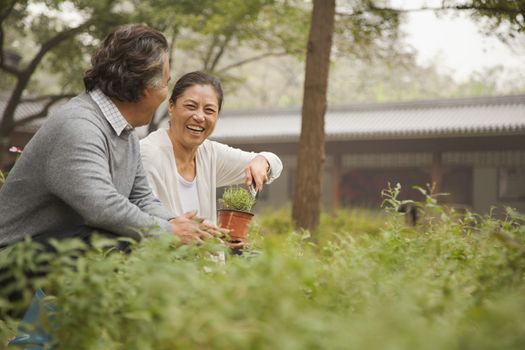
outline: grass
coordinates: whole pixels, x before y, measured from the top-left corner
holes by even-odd
[[[432,198],[421,204],[427,218],[415,227],[407,227],[397,211],[396,189],[390,189],[386,212],[340,211],[335,216],[323,215],[317,245],[310,242],[308,232],[293,231],[288,209],[259,216],[251,232],[252,252],[243,256],[228,256],[225,264],[213,262],[212,256],[224,248],[212,242],[200,247],[174,245],[164,239],[145,240],[133,247],[131,255],[107,251],[105,242],[101,240],[79,257],[77,251],[85,249],[78,242],[60,243],[61,256],[46,256],[52,270],[46,279],[39,281],[59,307],[58,318],[59,328],[54,331],[58,349],[435,349],[523,349],[525,345],[525,264],[523,215],[509,210],[508,217],[502,220],[470,213],[460,214],[438,205]],[[35,260],[35,243],[23,242],[0,262],[14,264],[15,271]],[[9,320],[1,326],[0,334],[4,339],[13,334],[14,320]]]

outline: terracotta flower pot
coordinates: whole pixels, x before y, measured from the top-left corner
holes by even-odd
[[[245,242],[246,236],[248,232],[249,225],[254,215],[253,213],[235,210],[223,209],[218,209],[218,219],[219,227],[229,229],[231,241],[240,241]]]

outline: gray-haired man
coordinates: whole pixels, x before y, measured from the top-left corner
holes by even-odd
[[[112,235],[136,238],[138,230],[145,230],[151,234],[156,231],[164,231],[180,237],[183,242],[194,240],[199,241],[203,238],[220,234],[219,230],[212,229],[206,232],[197,224],[193,213],[176,218],[164,208],[151,192],[141,163],[138,140],[133,132],[133,128],[150,123],[156,109],[167,96],[169,76],[168,43],[160,32],[142,25],[128,25],[117,28],[106,37],[92,58],[92,66],[86,73],[84,79],[86,92],[72,99],[50,117],[28,144],[0,191],[0,246],[5,246],[29,236],[41,241],[51,238],[79,237],[86,240],[94,230]]]

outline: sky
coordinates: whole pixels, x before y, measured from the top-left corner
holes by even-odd
[[[418,62],[423,64],[435,62],[442,71],[450,73],[457,81],[464,80],[473,72],[497,65],[502,65],[509,71],[519,71],[521,75],[525,74],[525,46],[520,49],[510,48],[495,37],[487,37],[480,34],[478,25],[471,20],[465,13],[454,16],[437,16],[431,11],[419,11],[408,14],[407,22],[401,28],[407,35],[406,41],[417,51]],[[402,8],[416,8],[426,3],[428,7],[435,5],[436,1],[428,1],[412,0],[408,1],[390,0],[393,4]]]

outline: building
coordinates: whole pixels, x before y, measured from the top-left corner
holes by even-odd
[[[413,184],[423,187],[428,183],[437,183],[439,192],[451,193],[441,198],[443,202],[485,214],[493,205],[514,207],[525,213],[525,95],[466,98],[377,104],[367,104],[329,108],[325,117],[326,149],[323,184],[323,205],[326,210],[349,206],[378,207],[382,201],[380,192],[389,183],[401,183],[405,198],[418,196],[418,192],[412,189]],[[279,155],[286,167],[280,179],[263,191],[258,207],[281,205],[292,199],[301,120],[299,109],[224,111],[211,138],[247,150],[269,150]]]
[[[14,131],[10,135],[8,140],[0,140],[0,142],[5,142],[8,147],[13,146],[24,148],[34,134],[44,122],[47,115],[51,113],[66,101],[60,101],[54,104],[50,107],[47,106],[48,101],[45,99],[38,99],[32,98],[20,103],[17,107],[14,118],[16,123],[22,120],[28,119],[30,121],[16,126]],[[7,105],[10,96],[10,92],[4,91],[0,91],[0,120]],[[4,168],[10,168],[14,161],[16,155],[10,154],[2,158],[4,163],[5,164],[0,164],[0,169]]]

